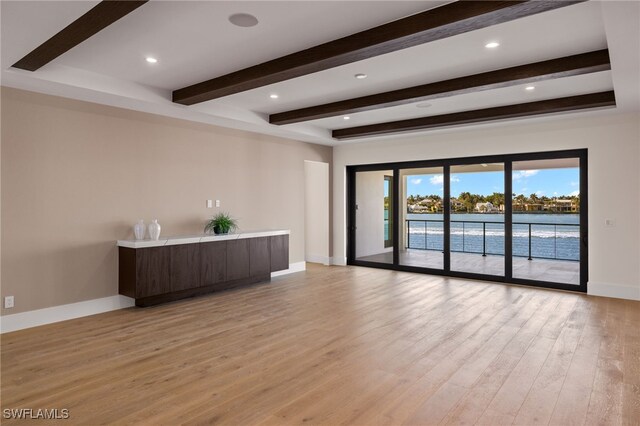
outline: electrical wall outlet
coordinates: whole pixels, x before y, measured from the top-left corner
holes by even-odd
[[[6,309],[13,308],[14,306],[14,296],[6,296],[4,299],[4,308]]]

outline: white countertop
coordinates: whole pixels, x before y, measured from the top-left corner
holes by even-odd
[[[264,230],[260,231],[247,231],[236,233],[220,235],[209,234],[205,234],[186,236],[177,236],[162,238],[158,240],[152,240],[148,239],[142,240],[117,240],[117,246],[131,248],[141,248],[156,247],[168,245],[174,245],[199,243],[251,238],[272,236],[281,235],[289,235],[291,230]]]

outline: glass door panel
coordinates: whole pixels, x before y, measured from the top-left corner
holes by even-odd
[[[388,170],[377,171],[355,172],[355,195],[356,201],[355,210],[355,256],[356,260],[389,264],[393,264],[393,244],[394,240],[393,229],[393,170]]]
[[[456,165],[450,168],[450,266],[451,271],[504,277],[505,273],[505,240],[504,215],[505,209],[504,186],[504,163],[482,163],[480,164]]]
[[[513,192],[513,228],[512,233],[513,243],[513,278],[578,285],[580,281],[580,167],[579,158],[561,158],[557,159],[523,161],[513,162],[512,182]]]
[[[444,253],[443,183],[444,183],[443,167],[433,167],[431,168],[407,169],[400,169],[400,201],[400,243],[399,264],[403,265],[442,270],[444,266]]]

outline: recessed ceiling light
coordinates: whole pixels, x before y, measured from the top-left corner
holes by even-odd
[[[237,14],[230,15],[228,19],[233,25],[241,27],[252,27],[258,25],[258,20],[255,16],[245,13],[237,13]]]
[[[367,75],[362,73],[359,73],[354,75],[354,77],[357,79],[364,79],[368,76]]]
[[[421,108],[428,108],[432,106],[432,104],[430,103],[420,103],[416,105],[416,107]]]
[[[484,163],[482,163],[481,166],[486,168],[487,166],[488,168],[488,164]]]
[[[530,91],[531,91],[535,90],[535,86],[527,86],[526,88],[525,86],[525,90]]]
[[[278,99],[279,97],[279,95],[275,94],[271,94],[270,97],[272,99]]]
[[[500,43],[494,41],[486,44],[485,47],[491,49],[496,48],[501,45],[500,44]]]
[[[154,64],[158,62],[159,61],[155,58],[151,57],[146,57],[145,60],[149,63],[150,63]]]
[[[343,118],[344,120],[348,120],[351,118],[348,116],[344,116]]]

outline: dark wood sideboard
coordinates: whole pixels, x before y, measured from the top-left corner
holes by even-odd
[[[272,272],[289,269],[289,235],[275,235],[273,236],[257,237],[208,242],[202,242],[139,248],[119,247],[119,293],[135,299],[136,306],[149,306],[161,303],[270,280]]]

